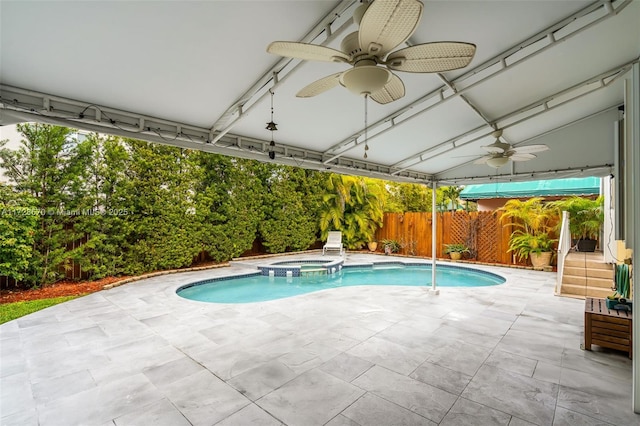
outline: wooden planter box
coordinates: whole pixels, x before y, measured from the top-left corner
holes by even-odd
[[[632,314],[628,311],[611,310],[607,308],[605,299],[589,298],[588,296],[585,300],[585,350],[591,350],[591,345],[594,344],[603,347],[628,352],[630,358],[632,358]]]

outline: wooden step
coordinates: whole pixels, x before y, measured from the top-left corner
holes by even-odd
[[[586,297],[605,298],[608,296],[613,294],[613,291],[609,289],[589,287],[573,284],[568,284],[562,283],[561,294],[573,297],[579,297],[583,298]]]

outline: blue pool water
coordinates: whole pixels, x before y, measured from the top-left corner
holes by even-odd
[[[261,275],[255,275],[202,281],[189,284],[178,289],[178,295],[187,299],[218,303],[248,303],[279,299],[321,290],[350,286],[377,285],[414,286],[431,286],[431,265],[412,266],[386,265],[369,267],[347,267],[334,274],[310,275],[298,277],[272,277]],[[438,265],[436,271],[436,282],[439,287],[470,287],[489,286],[504,283],[505,279],[499,275],[473,269],[442,265]]]

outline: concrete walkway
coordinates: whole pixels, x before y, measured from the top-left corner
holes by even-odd
[[[190,301],[175,295],[176,288],[191,281],[255,270],[255,264],[276,261],[270,260],[235,262],[228,268],[154,277],[61,304],[0,326],[1,425],[118,425],[377,425],[639,425],[640,417],[631,411],[631,362],[623,353],[582,351],[584,301],[552,296],[556,274],[517,269],[478,267],[507,277],[504,285],[479,288],[443,288],[437,297],[418,287],[350,287],[323,291],[281,300],[248,304],[225,305]],[[348,254],[345,262],[388,260],[374,255]],[[286,256],[292,258],[318,258],[318,255]]]

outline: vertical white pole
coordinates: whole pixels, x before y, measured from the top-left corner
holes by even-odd
[[[437,185],[435,179],[432,183],[432,287],[430,290],[430,294],[439,295],[439,289],[437,289],[436,276],[436,260],[437,238],[437,224],[436,201],[436,191]]]
[[[640,65],[636,62],[632,68],[630,84],[625,84],[625,124],[627,129],[625,140],[625,146],[630,150],[625,153],[628,165],[631,170],[631,181],[625,183],[625,188],[640,188]],[[640,196],[634,191],[628,190],[627,204],[626,209],[628,213],[627,217],[629,221],[625,222],[626,246],[633,249],[632,261],[635,273],[640,266]],[[632,325],[633,351],[635,355],[632,362],[632,372],[633,378],[632,389],[633,411],[640,414],[640,363],[638,355],[640,348],[640,322],[636,319]],[[640,289],[639,279],[637,272],[633,279],[633,297],[637,302]]]

